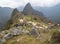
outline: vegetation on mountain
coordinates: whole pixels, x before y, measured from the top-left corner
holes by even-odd
[[[24,9],[23,12],[19,12],[16,8],[13,10],[11,18],[3,28],[4,30],[1,31],[0,36],[2,36],[0,37],[0,42],[2,44],[4,43],[4,44],[56,44],[59,43],[60,41],[58,41],[60,36],[60,32],[59,31],[60,31],[60,24],[56,24],[51,21],[47,20],[44,16],[39,16],[39,15],[36,15],[34,11],[33,12],[31,11],[32,13],[34,13],[34,14],[31,14],[29,13],[31,9],[32,10],[32,8],[31,5],[28,3],[28,5],[27,6],[30,6],[30,10],[28,10],[28,8],[26,9],[25,7]],[[26,13],[27,15],[24,14]],[[41,15],[43,15],[42,13]],[[57,42],[57,43],[54,42]],[[39,13],[40,14],[40,12]],[[28,11],[27,10],[28,10]],[[26,11],[27,11],[27,12]],[[38,12],[37,12],[38,13]],[[3,42],[4,41],[4,42]]]

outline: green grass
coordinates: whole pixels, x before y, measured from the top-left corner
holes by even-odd
[[[29,35],[25,35],[27,34],[23,35],[25,34],[17,36],[16,36],[11,39],[7,40],[6,44],[48,44],[48,40],[50,36],[52,36],[54,32],[56,32],[60,30],[60,27],[54,27],[50,29],[49,32],[45,33],[41,31],[43,30],[38,31],[42,33],[39,34],[41,34],[41,38],[40,36],[41,39],[37,39],[36,37]],[[24,18],[28,21],[30,21],[40,23],[39,25],[42,26],[43,25],[48,26],[48,24],[43,22],[42,20],[36,19],[36,18],[32,16],[33,17],[29,16],[24,16]],[[22,26],[22,29],[25,29],[30,31],[32,27],[31,25],[26,25],[28,26]],[[3,28],[8,29],[10,26],[10,28],[13,27],[14,24],[10,25],[7,25],[7,26]],[[21,40],[17,42],[17,39]],[[18,22],[17,21],[17,23],[18,23]]]

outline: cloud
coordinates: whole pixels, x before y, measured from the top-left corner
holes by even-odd
[[[47,7],[55,5],[59,3],[60,3],[60,0],[31,0],[30,3],[31,1],[34,5],[39,6],[43,6],[41,7],[47,6],[49,6]]]
[[[0,0],[0,6],[5,7],[10,7],[15,8],[19,6],[24,6],[27,2],[28,4],[28,0]]]
[[[34,6],[40,6],[45,7],[49,7],[57,4],[60,3],[60,0],[0,0],[0,6],[5,7],[10,7],[15,8],[20,6],[24,6],[25,5],[29,2]]]
[[[0,6],[5,7],[5,6],[8,7],[15,7],[19,4],[14,1],[6,0],[8,1],[4,0],[0,0]]]

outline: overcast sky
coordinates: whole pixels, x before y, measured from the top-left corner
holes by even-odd
[[[17,7],[26,5],[29,1],[30,2],[32,6],[36,6],[47,7],[51,7],[52,6],[60,3],[60,0],[0,0],[0,6],[4,7],[8,7],[15,8]]]

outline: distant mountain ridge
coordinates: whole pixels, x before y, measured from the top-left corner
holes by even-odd
[[[60,17],[60,4],[56,4],[58,5],[55,5],[51,7],[44,7],[36,6],[32,6],[34,9],[35,10],[43,12],[45,17],[49,18],[48,19],[60,24],[60,19],[59,21]],[[24,6],[20,7],[19,6],[18,10],[22,11]],[[21,8],[22,8],[22,9],[21,10]]]
[[[44,16],[51,20],[57,23],[60,23],[60,4],[57,5],[52,7],[38,7],[40,6],[36,7],[38,6],[34,7],[30,5],[32,4],[28,3],[25,7],[26,8],[22,7],[17,8],[19,11],[26,15],[28,14],[33,15],[31,14],[36,15]],[[13,9],[8,7],[0,7],[0,27],[4,25],[11,17],[11,12],[12,14]],[[23,10],[23,8],[24,8],[24,9]],[[29,9],[30,9],[30,10],[29,11]],[[43,13],[42,14],[42,12],[43,12]],[[43,14],[44,12],[44,15]]]
[[[2,26],[10,19],[11,15],[13,9],[8,7],[0,7],[0,28]]]
[[[59,21],[60,17],[60,4],[57,4],[57,5],[50,7],[41,7],[37,6],[39,7],[35,7],[33,8],[39,11],[42,11],[47,18],[57,23],[60,23],[60,19]]]
[[[10,20],[11,21],[14,23],[15,21],[16,23],[21,16],[22,18],[22,13],[17,10],[19,9],[15,8],[12,13]]]
[[[17,21],[17,18],[18,20],[20,16],[21,18],[23,13],[26,17],[26,15],[38,17],[37,18],[39,17],[40,18],[44,17],[43,13],[35,10],[33,9],[30,3],[29,3],[27,4],[26,5],[24,8],[22,12],[18,12],[20,11],[16,8],[14,9],[11,16],[10,21],[12,20],[13,22]]]

